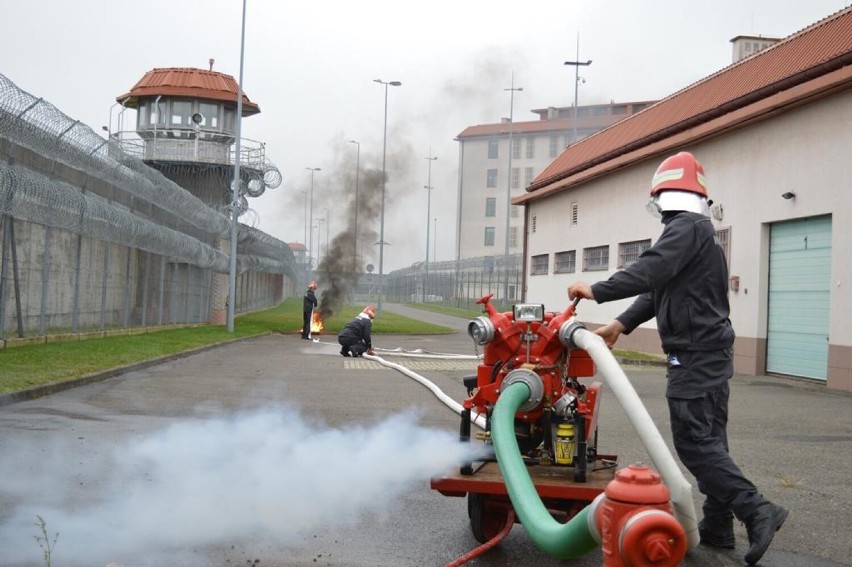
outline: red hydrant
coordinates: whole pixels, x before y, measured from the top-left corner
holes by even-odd
[[[605,490],[605,495],[597,509],[595,520],[602,538],[603,567],[636,567],[640,566],[675,567],[680,564],[687,550],[687,539],[684,529],[674,516],[674,511],[670,503],[670,495],[659,474],[643,464],[633,464],[616,472],[615,479],[610,482]]]

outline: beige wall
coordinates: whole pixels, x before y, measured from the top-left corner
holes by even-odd
[[[767,319],[769,227],[771,223],[826,214],[832,214],[831,309],[828,387],[852,391],[852,319],[852,294],[843,291],[852,285],[852,262],[847,261],[852,242],[852,188],[852,89],[704,142],[679,149],[692,151],[704,166],[708,179],[710,197],[723,208],[722,221],[714,220],[716,228],[731,228],[731,274],[740,277],[740,291],[730,293],[732,323],[737,334],[737,372],[756,375],[764,371]],[[567,304],[566,286],[577,279],[593,282],[610,276],[617,262],[618,243],[648,238],[656,241],[662,226],[644,211],[649,181],[665,154],[530,205],[529,215],[536,215],[536,233],[530,233],[527,256],[551,253],[549,276],[528,276],[527,300],[545,303],[548,309],[563,309]],[[578,317],[593,324],[606,322],[626,308],[630,299],[601,305],[583,301],[578,308]],[[610,270],[606,272],[581,272],[582,248],[610,244]],[[578,273],[553,275],[553,252],[577,249]],[[579,223],[570,227],[569,213],[572,202],[579,205]],[[780,194],[791,190],[797,198],[785,201]],[[653,320],[641,328],[654,330]]]

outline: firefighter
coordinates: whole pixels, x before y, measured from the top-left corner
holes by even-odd
[[[346,357],[352,356],[357,357],[362,356],[365,352],[370,355],[374,354],[371,341],[371,333],[372,321],[375,317],[375,310],[372,305],[368,305],[358,315],[345,325],[338,335],[338,341],[342,348],[340,354]]]
[[[301,338],[304,340],[310,340],[311,336],[311,328],[313,311],[318,305],[314,290],[316,290],[318,286],[317,281],[311,281],[303,297],[303,324]]]
[[[699,531],[701,544],[734,550],[733,517],[745,523],[750,547],[743,558],[749,564],[755,564],[763,555],[787,517],[789,511],[767,500],[733,461],[728,451],[727,428],[729,381],[733,373],[733,345],[735,336],[729,318],[729,304],[727,296],[727,262],[709,217],[709,205],[703,168],[691,153],[681,152],[662,161],[652,180],[648,211],[661,218],[664,228],[657,242],[626,268],[597,283],[576,282],[567,289],[570,300],[579,297],[602,303],[637,296],[630,307],[608,324],[596,330],[610,348],[622,333],[627,334],[655,316],[663,350],[667,356],[667,397],[674,445],[680,459],[696,479],[699,490],[705,497]]]

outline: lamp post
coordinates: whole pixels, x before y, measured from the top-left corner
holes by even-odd
[[[353,273],[357,273],[358,269],[358,223],[359,201],[359,188],[360,166],[360,143],[355,140],[351,140],[348,142],[357,145],[356,162],[355,190],[354,219],[355,232],[353,246],[353,256],[354,260]]]
[[[380,319],[382,315],[383,270],[383,251],[385,243],[384,238],[385,193],[386,189],[386,159],[387,137],[387,114],[388,86],[401,86],[402,82],[396,81],[385,82],[379,79],[373,81],[384,86],[384,122],[383,145],[382,170],[382,192],[380,220],[379,257],[379,277],[378,288],[377,315]]]
[[[437,217],[435,217],[434,220],[434,225],[433,248],[433,262],[437,261],[436,260],[437,246]]]
[[[514,87],[514,73],[512,73],[512,78],[511,87],[503,91],[510,91],[510,108],[509,125],[508,150],[507,198],[505,228],[505,251],[504,270],[505,274],[504,299],[508,303],[509,295],[509,267],[510,245],[510,220],[511,198],[512,170],[513,144],[513,111],[514,93],[523,91],[523,87]]]
[[[326,260],[329,253],[329,246],[330,240],[329,236],[330,218],[330,212],[328,208],[325,208],[326,215],[324,220],[326,224]]]
[[[310,208],[309,217],[313,223],[313,199],[314,177],[315,172],[321,171],[321,168],[312,168],[308,167],[307,170],[311,171],[310,196]],[[313,239],[313,230],[311,229],[309,237],[309,251],[308,260],[309,266],[313,265],[311,260],[313,253],[312,241]]]
[[[426,258],[423,288],[423,303],[426,303],[426,289],[428,280],[429,266],[429,251],[430,231],[431,205],[431,192],[433,188],[431,185],[431,170],[432,162],[439,158],[431,156],[431,146],[429,152],[429,156],[424,158],[429,161],[428,162],[427,185],[423,186],[427,190],[427,194],[426,239]]]
[[[242,10],[239,79],[237,91],[237,105],[235,131],[235,160],[230,209],[231,214],[230,239],[229,277],[227,311],[227,332],[231,334],[234,330],[234,318],[236,298],[237,233],[238,225],[239,194],[240,176],[240,148],[243,99],[243,79],[246,11],[246,0],[243,0]],[[160,118],[158,111],[158,123]]]
[[[317,217],[312,220],[316,222],[317,234],[318,247],[317,260],[318,267],[320,262],[321,248],[321,234],[322,232],[321,227],[323,222],[325,222],[325,218],[321,217]]]
[[[580,78],[579,75],[579,66],[588,66],[592,64],[592,59],[585,62],[579,62],[579,32],[577,35],[577,61],[565,61],[563,65],[573,65],[575,68],[575,78],[574,101],[572,128],[572,144],[577,142],[578,101],[578,87]]]

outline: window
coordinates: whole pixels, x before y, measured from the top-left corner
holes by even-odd
[[[716,231],[716,236],[719,244],[723,250],[726,260],[729,272],[730,270],[730,260],[731,228],[726,228],[724,229],[720,229]]]
[[[583,271],[600,271],[608,269],[609,256],[609,247],[605,245],[597,247],[585,248],[583,252]]]
[[[485,227],[484,234],[484,246],[495,246],[495,227]]]
[[[487,169],[487,188],[497,188],[497,182],[498,170],[496,169]]]
[[[496,198],[492,197],[487,197],[485,204],[485,217],[496,217]]]
[[[512,168],[511,173],[511,188],[520,188],[520,168]]]
[[[576,203],[572,203],[571,206],[571,225],[573,226],[577,226],[578,222],[578,204]]]
[[[511,218],[517,218],[520,216],[520,212],[522,208],[522,206],[518,205],[511,205],[510,208],[511,214]]]
[[[488,159],[497,159],[499,156],[499,140],[488,140]]]
[[[549,143],[549,157],[553,158],[557,156],[559,147],[559,136],[550,136]]]
[[[570,251],[564,251],[555,253],[554,257],[555,261],[554,268],[554,273],[574,273],[576,269],[576,253],[575,249]]]
[[[526,149],[525,158],[534,158],[534,141],[535,141],[533,137],[526,137]]]
[[[510,227],[510,232],[509,234],[510,238],[510,242],[509,244],[510,248],[518,248],[520,244],[519,243],[519,239],[518,237],[519,231],[518,227]]]
[[[651,243],[650,239],[628,242],[619,244],[619,250],[618,267],[623,268],[628,266],[635,262],[644,251],[651,247]]]
[[[172,102],[171,125],[176,126],[191,126],[192,101],[176,100]]]
[[[224,113],[224,119],[223,130],[228,133],[235,133],[235,118],[236,114],[235,109],[225,108]]]
[[[521,156],[521,139],[517,138],[512,138],[512,146],[511,150],[513,159],[519,159]]]
[[[542,255],[535,255],[531,257],[531,275],[544,275],[548,274],[549,268],[549,254],[544,254]]]
[[[534,168],[530,167],[526,167],[524,171],[524,187],[528,187],[532,183],[534,175]]]
[[[198,111],[202,118],[200,125],[201,126],[208,129],[219,129],[219,104],[204,102],[199,102]]]

